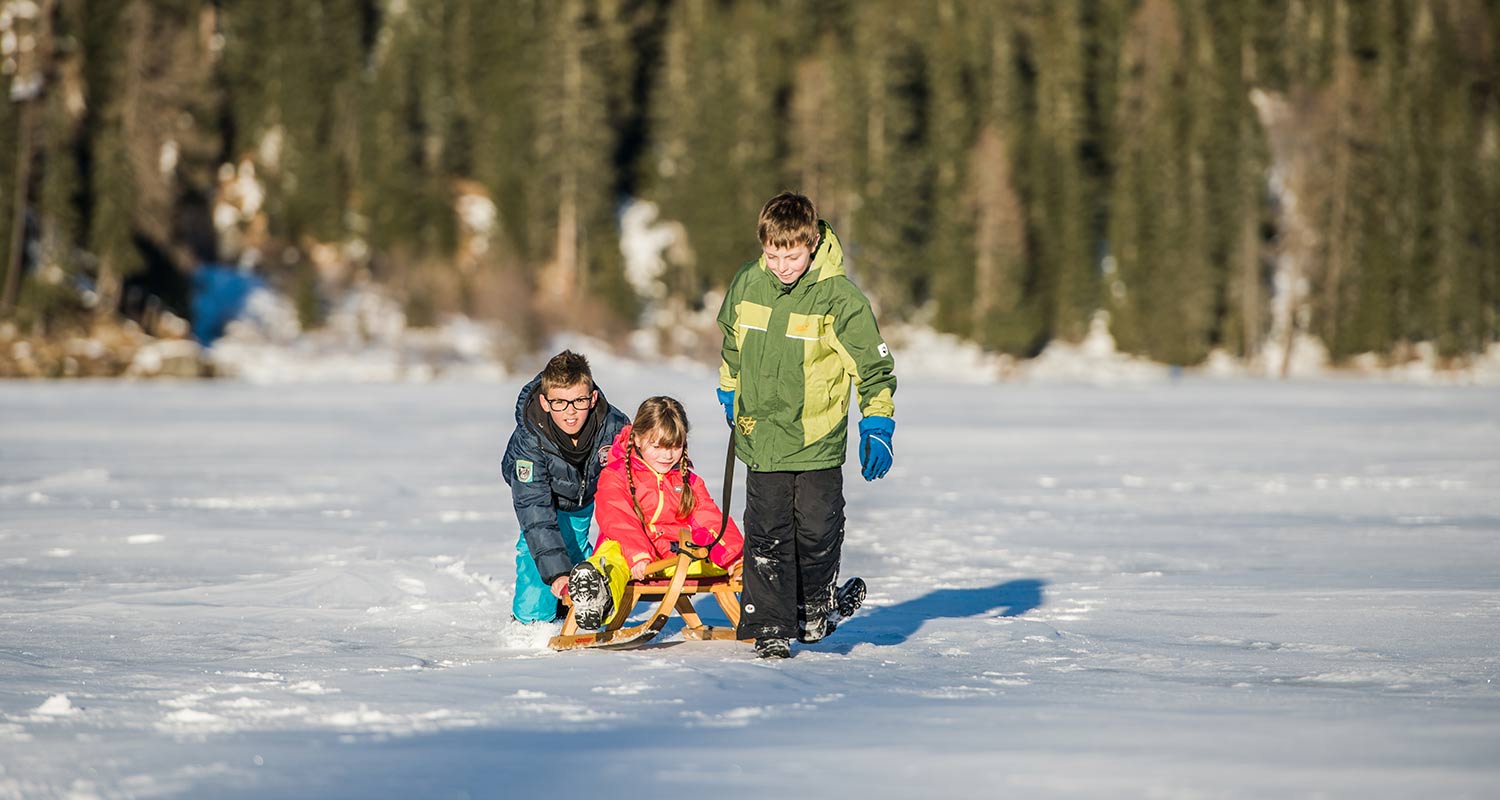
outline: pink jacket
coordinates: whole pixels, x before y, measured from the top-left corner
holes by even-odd
[[[684,489],[681,470],[673,470],[660,476],[637,455],[631,459],[636,499],[645,517],[644,524],[631,502],[626,472],[626,452],[632,429],[627,425],[614,440],[607,465],[600,476],[595,497],[595,515],[601,530],[599,541],[612,540],[618,542],[628,563],[648,562],[672,556],[671,546],[683,530],[690,532],[695,543],[705,544],[714,539],[723,519],[723,512],[710,495],[702,479],[690,469],[687,490],[693,492],[696,500],[693,512],[684,518],[679,512],[680,496]],[[741,558],[744,538],[731,518],[724,536],[710,551],[710,561],[721,567],[729,567]]]

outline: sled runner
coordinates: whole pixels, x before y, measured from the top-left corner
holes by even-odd
[[[568,611],[561,633],[549,640],[549,648],[559,651],[584,648],[627,649],[641,646],[654,638],[665,626],[675,611],[687,624],[682,636],[690,640],[734,640],[740,616],[739,593],[743,588],[741,565],[737,563],[728,575],[709,577],[691,577],[687,575],[690,564],[707,559],[708,547],[694,546],[685,532],[677,544],[677,556],[649,563],[644,580],[627,582],[622,600],[609,620],[601,630],[580,633],[571,602],[565,599]],[[712,627],[704,623],[691,602],[691,596],[711,593],[730,622],[729,626]],[[655,606],[644,622],[631,626],[625,626],[638,602],[655,597]],[[675,568],[670,577],[665,576],[667,568]]]

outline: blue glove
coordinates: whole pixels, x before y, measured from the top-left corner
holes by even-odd
[[[863,478],[868,481],[883,477],[893,464],[894,454],[892,444],[892,437],[895,425],[891,417],[871,416],[862,418],[859,427],[861,436],[860,457]]]
[[[718,399],[724,409],[728,424],[733,428],[735,415],[734,411],[735,397],[735,392],[725,390],[721,388],[716,390]]]

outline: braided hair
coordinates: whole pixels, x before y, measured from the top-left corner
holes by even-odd
[[[695,507],[696,501],[689,482],[691,466],[687,453],[687,435],[689,427],[685,411],[678,400],[666,396],[649,397],[639,406],[632,424],[632,434],[627,444],[625,470],[632,505],[645,530],[646,519],[636,493],[633,472],[633,461],[637,454],[636,438],[667,448],[682,446],[683,453],[678,465],[683,488],[679,504],[679,516],[687,517]]]

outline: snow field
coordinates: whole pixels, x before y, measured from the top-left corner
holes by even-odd
[[[580,770],[645,790],[712,791],[723,797],[848,794],[879,798],[945,793],[1047,797],[1487,797],[1500,779],[1500,541],[1500,393],[1494,389],[1335,382],[1154,381],[1117,386],[903,382],[898,393],[897,462],[887,480],[867,484],[846,468],[849,523],[843,569],[870,582],[866,607],[829,639],[777,664],[756,661],[742,644],[681,642],[674,622],[662,645],[632,652],[548,652],[549,628],[508,621],[516,528],[498,466],[522,376],[502,383],[253,386],[233,383],[0,384],[0,797],[506,797],[547,790]],[[707,370],[595,360],[600,386],[628,412],[649,393],[679,396],[696,424],[689,450],[717,494],[726,439]]]

